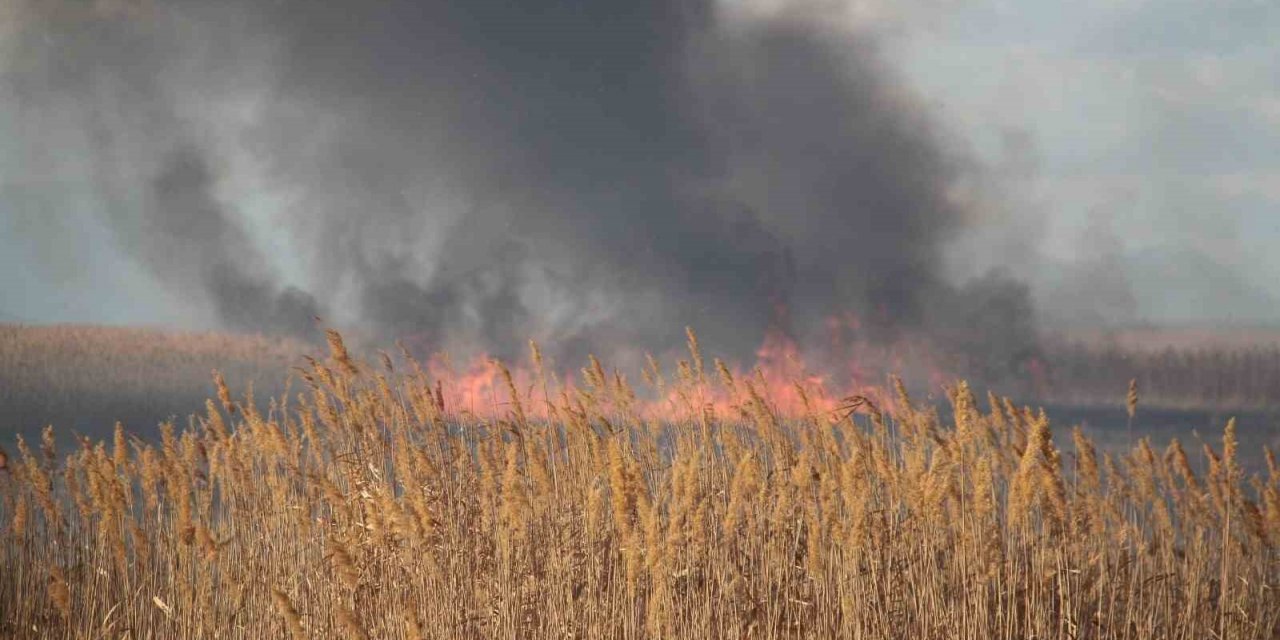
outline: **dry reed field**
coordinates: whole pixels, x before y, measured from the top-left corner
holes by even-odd
[[[1150,340],[1144,344],[1139,337],[1109,341],[1051,340],[1044,354],[1048,369],[1045,378],[1034,391],[1035,396],[1045,401],[1076,404],[1103,404],[1111,402],[1116,390],[1135,378],[1142,382],[1148,407],[1185,408],[1274,409],[1280,406],[1280,343],[1271,339],[1250,343],[1226,340],[1228,333],[1183,337],[1177,334],[1165,341]]]
[[[155,329],[73,325],[39,326],[0,324],[0,442],[12,442],[11,428],[33,440],[45,424],[57,424],[60,431],[75,430],[92,435],[110,436],[112,424],[117,421],[154,433],[154,425],[171,416],[184,417],[201,406],[213,391],[210,369],[217,368],[238,385],[255,383],[261,395],[280,392],[287,370],[309,348],[297,341],[209,332],[178,332]]]
[[[329,357],[302,368],[303,392],[277,400],[263,413],[218,382],[217,396],[185,431],[166,426],[160,443],[140,441],[119,430],[108,442],[69,442],[52,432],[5,455],[0,481],[0,636],[67,638],[1186,638],[1280,638],[1280,469],[1268,451],[1269,473],[1246,478],[1239,467],[1235,426],[1226,425],[1219,445],[1139,442],[1124,455],[1103,455],[1083,434],[1055,430],[1046,415],[989,395],[980,402],[964,383],[949,387],[950,415],[911,401],[904,388],[823,404],[793,386],[799,405],[776,401],[781,389],[702,358],[691,332],[689,357],[666,375],[654,364],[638,388],[592,359],[575,386],[544,372],[535,346],[529,379],[499,367],[504,384],[486,410],[460,409],[455,382],[405,357],[358,362],[332,332]]]

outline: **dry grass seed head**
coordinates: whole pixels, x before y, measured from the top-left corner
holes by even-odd
[[[272,598],[278,612],[284,620],[291,637],[295,640],[305,640],[307,636],[299,614],[286,593],[277,587],[272,587]]]
[[[362,622],[355,612],[345,605],[339,605],[337,612],[337,618],[349,637],[359,640],[369,640],[370,638]]]
[[[330,538],[328,545],[328,553],[334,573],[341,583],[352,589],[356,588],[360,581],[360,572],[355,564],[347,546],[335,538]]]
[[[72,614],[70,592],[64,571],[55,563],[50,569],[48,591],[48,597],[65,621],[70,621]]]

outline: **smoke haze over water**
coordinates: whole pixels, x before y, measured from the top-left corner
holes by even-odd
[[[832,28],[822,14],[798,11],[761,19],[707,0],[564,2],[169,2],[28,2],[11,9],[14,27],[1,34],[0,125],[13,141],[0,167],[13,206],[39,246],[57,248],[59,227],[34,217],[79,216],[122,256],[199,317],[232,328],[306,335],[315,315],[389,339],[414,335],[432,344],[480,347],[508,356],[533,337],[566,357],[677,345],[687,324],[706,336],[710,350],[747,359],[773,325],[802,337],[820,335],[826,317],[854,311],[872,335],[906,330],[945,337],[1008,364],[1026,357],[1034,343],[1035,321],[1025,284],[998,274],[958,283],[947,277],[944,256],[950,241],[974,224],[973,207],[955,195],[975,167],[954,149],[881,56],[874,28]]]

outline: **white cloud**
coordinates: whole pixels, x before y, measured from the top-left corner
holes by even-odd
[[[1280,166],[1249,171],[1230,172],[1209,177],[1207,180],[1214,190],[1226,197],[1235,198],[1246,196],[1257,196],[1280,205]]]
[[[1261,121],[1280,130],[1280,92],[1262,92],[1244,99],[1245,108]]]

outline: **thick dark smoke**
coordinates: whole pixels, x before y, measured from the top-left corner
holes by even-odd
[[[942,256],[947,240],[970,223],[969,212],[948,196],[963,168],[879,55],[874,33],[822,27],[822,16],[797,13],[771,20],[736,19],[730,5],[704,0],[510,2],[506,0],[198,3],[192,0],[68,18],[51,9],[29,8],[21,53],[1,77],[15,94],[34,105],[78,103],[69,120],[97,133],[86,146],[116,238],[166,286],[184,291],[232,328],[309,332],[316,314],[365,327],[383,339],[417,335],[432,343],[512,350],[533,336],[575,359],[588,350],[655,349],[678,344],[684,325],[696,326],[714,350],[748,358],[769,326],[815,336],[828,315],[855,311],[875,336],[915,330],[978,350],[1005,341],[995,359],[1003,366],[1025,359],[1034,347],[1034,324],[1025,286],[1003,276],[956,284],[945,277]],[[259,194],[220,191],[226,165],[249,156],[267,185],[292,195],[288,208],[265,221],[248,213]],[[285,229],[295,250],[285,260],[306,272],[305,291],[285,286],[254,232],[265,225]],[[255,108],[226,141],[219,115],[202,106],[252,89]],[[37,40],[51,36],[60,46],[42,49]]]

